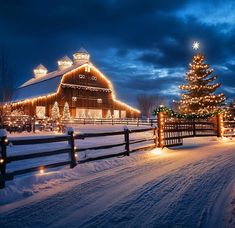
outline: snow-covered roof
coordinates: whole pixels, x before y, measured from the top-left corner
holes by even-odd
[[[84,53],[89,54],[86,49],[85,49],[82,47],[81,47],[78,52],[79,53]]]
[[[64,58],[59,59],[59,61],[64,62],[72,62],[72,60],[67,56],[62,57]]]
[[[59,69],[55,71],[49,73],[42,77],[37,78],[33,78],[29,80],[20,86],[14,93],[12,100],[12,102],[17,102],[22,100],[35,98],[40,96],[44,96],[52,94],[56,92],[59,86],[62,79],[63,75],[81,66],[82,64],[75,64],[65,69]]]
[[[47,68],[41,64],[39,64],[35,69],[47,70]]]

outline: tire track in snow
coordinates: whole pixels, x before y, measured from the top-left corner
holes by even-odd
[[[128,225],[132,227],[149,226],[167,226],[170,224],[181,226],[194,223],[197,219],[196,227],[205,224],[205,219],[210,211],[210,207],[201,205],[203,201],[207,202],[206,197],[212,195],[210,199],[211,203],[219,193],[214,195],[210,191],[212,186],[217,182],[221,174],[230,175],[234,168],[230,166],[234,163],[234,155],[230,153],[227,154],[223,151],[218,154],[208,156],[202,156],[191,161],[186,158],[179,161],[171,158],[160,161],[156,159],[132,163],[116,169],[107,171],[105,175],[81,184],[79,184],[79,179],[77,185],[66,192],[61,192],[41,201],[15,209],[0,215],[0,223],[1,227],[43,227],[47,226],[62,227],[66,225],[69,227],[78,227],[82,226],[93,227],[115,226],[119,227]],[[195,213],[195,219],[191,219],[189,212]],[[222,183],[220,182],[219,187],[227,184],[227,179]],[[199,206],[194,197],[199,196]],[[93,216],[89,220],[88,215]],[[205,192],[200,194],[200,190]],[[207,194],[204,198],[202,194]],[[179,216],[183,216],[182,220]]]
[[[235,159],[233,155],[221,160],[221,156],[218,157],[207,162],[202,161],[197,164],[190,164],[184,167],[183,173],[180,168],[174,174],[170,174],[161,181],[149,183],[141,189],[134,193],[131,199],[127,198],[117,205],[111,208],[100,215],[93,218],[82,225],[82,227],[102,227],[106,226],[119,227],[123,226],[136,227],[149,227],[169,227],[173,226],[186,227],[190,226],[197,227],[203,226],[203,222],[204,216],[208,216],[208,213],[213,206],[213,202],[230,179],[235,171],[234,167]],[[218,182],[221,177],[221,174],[227,175],[228,179],[223,181],[217,186]],[[216,188],[217,193],[213,195],[213,188]]]

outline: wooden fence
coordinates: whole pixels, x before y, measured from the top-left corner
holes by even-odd
[[[64,129],[69,125],[77,126],[82,125],[86,125],[90,124],[95,125],[119,125],[140,126],[149,126],[153,127],[156,123],[157,122],[155,118],[148,119],[134,118],[117,119],[113,118],[109,119],[105,119],[83,118],[73,118],[70,120],[65,120],[61,119],[57,120],[53,120],[49,118],[40,119],[24,115],[25,116],[4,116],[3,121],[3,128],[7,129],[8,132],[21,132],[26,131],[30,132],[31,131],[35,132],[36,130],[43,131],[56,131]]]
[[[235,137],[235,121],[223,121],[223,136],[226,137]]]
[[[77,164],[100,159],[108,158],[121,155],[125,156],[129,156],[133,152],[137,151],[141,149],[153,148],[157,146],[157,129],[155,128],[142,129],[130,130],[126,128],[122,131],[113,132],[97,133],[74,134],[73,130],[69,128],[69,129],[66,135],[49,136],[41,138],[29,138],[19,137],[16,139],[8,139],[5,133],[0,139],[1,158],[0,156],[0,188],[5,188],[5,182],[9,180],[13,180],[15,176],[50,168],[53,168],[61,166],[70,165],[70,168],[74,168]],[[47,151],[27,154],[14,155],[8,156],[7,151],[9,144],[13,146],[26,145],[30,145],[50,143],[54,143],[57,142],[68,142],[68,148],[62,148],[51,151]],[[69,154],[69,160],[43,165],[18,170],[11,172],[7,172],[7,164],[18,161],[33,159],[57,155],[60,154]],[[92,138],[113,136],[117,136],[119,135],[123,135],[123,142],[113,144],[83,148],[79,148],[75,147],[75,140],[82,140],[88,138]],[[88,150],[95,150],[108,149],[121,146],[125,146],[125,150],[118,153],[105,155],[97,157],[89,158],[82,160],[78,161],[78,153]],[[153,131],[153,137],[139,139],[137,140],[130,139],[130,135],[136,133],[144,132],[148,132]],[[129,146],[137,143],[148,142],[152,142],[153,143],[133,149]]]

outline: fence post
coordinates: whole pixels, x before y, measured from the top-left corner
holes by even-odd
[[[158,136],[157,127],[155,126],[153,130],[154,140],[155,147],[157,147],[158,143]]]
[[[158,126],[158,147],[163,148],[164,146],[164,116],[163,112],[159,112],[157,116]]]
[[[76,150],[75,152],[74,136],[74,132],[73,128],[67,128],[67,134],[70,136],[68,142],[71,148],[69,155],[70,157],[71,162],[70,164],[70,168],[74,168],[77,164],[76,159],[76,154],[75,156]]]
[[[114,125],[114,120],[112,115],[112,125]]]
[[[126,155],[129,156],[130,154],[130,149],[129,134],[130,131],[127,126],[125,126],[124,129],[124,139],[126,144],[125,147],[126,151]]]
[[[31,120],[31,130],[34,134],[35,132],[36,129],[35,128],[35,123],[36,119],[34,115]]]
[[[217,137],[223,137],[223,115],[224,114],[221,113],[217,114]]]
[[[139,118],[137,118],[137,125],[139,128]]]
[[[0,180],[0,189],[3,189],[5,186],[5,182],[4,177],[6,174],[6,165],[7,153],[6,149],[7,150],[8,141],[7,137],[7,133],[5,129],[0,129],[0,148],[1,152],[0,163],[0,173],[2,177],[2,180]]]
[[[153,119],[150,119],[150,122],[152,128],[153,126]]]
[[[193,126],[193,137],[197,136],[196,135],[196,128],[195,119],[193,119],[193,124],[192,122]]]

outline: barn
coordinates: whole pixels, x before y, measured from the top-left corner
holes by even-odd
[[[25,114],[38,117],[38,118],[51,117],[53,108],[55,104],[58,105],[60,115],[62,115],[65,105],[70,108],[69,109],[71,117],[76,118],[135,118],[139,116],[140,111],[122,102],[117,99],[111,82],[90,60],[90,54],[84,49],[80,49],[79,51],[73,54],[73,60],[66,56],[59,60],[57,70],[48,73],[48,70],[41,64],[34,69],[34,77],[23,84],[16,90],[10,103],[13,110],[22,110]]]

